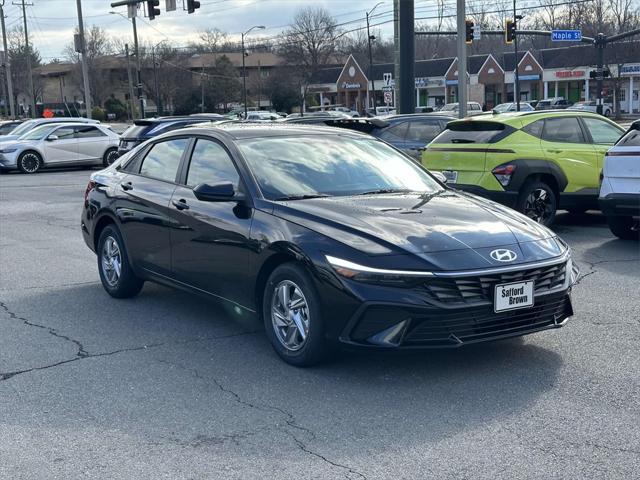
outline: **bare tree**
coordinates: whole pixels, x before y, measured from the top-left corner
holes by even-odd
[[[334,19],[327,10],[321,7],[305,7],[296,13],[292,25],[284,34],[280,49],[280,53],[288,64],[296,66],[294,75],[301,93],[300,100],[301,108],[304,108],[304,100],[307,94],[308,87],[314,75],[324,66],[336,61],[337,41],[340,34],[339,30]]]

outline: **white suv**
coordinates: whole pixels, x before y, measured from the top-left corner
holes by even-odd
[[[599,201],[602,211],[606,215],[610,230],[621,239],[640,239],[640,229],[639,225],[640,211],[640,120],[633,123],[629,129],[606,154],[601,176],[602,180]]]

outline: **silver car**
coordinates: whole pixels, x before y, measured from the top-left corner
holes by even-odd
[[[107,166],[113,163],[118,157],[117,150],[119,136],[107,127],[97,124],[75,123],[64,123],[60,124],[48,124],[37,127],[13,141],[0,142],[0,170],[12,170],[17,169],[24,173],[34,173],[42,168],[50,166],[63,166],[80,165],[87,166],[100,165]]]
[[[4,141],[15,140],[33,129],[46,124],[73,123],[87,123],[96,124],[100,123],[99,121],[82,117],[55,117],[51,118],[42,118],[30,119],[23,122],[8,134],[4,134],[0,137],[0,141]]]

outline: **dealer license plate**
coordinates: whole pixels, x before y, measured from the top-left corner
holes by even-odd
[[[444,170],[441,172],[447,180],[447,184],[452,184],[457,183],[458,173],[458,171],[446,170]]]
[[[530,307],[534,305],[534,280],[510,283],[496,285],[495,289],[494,306],[494,311],[498,312],[518,309]]]

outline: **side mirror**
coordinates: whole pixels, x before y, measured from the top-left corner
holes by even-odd
[[[225,182],[212,185],[203,183],[196,186],[193,191],[197,199],[202,201],[217,202],[224,202],[236,200],[241,200],[240,196],[236,194],[233,184],[230,182]]]
[[[59,137],[57,135],[53,134],[47,137],[47,141],[55,141],[59,140]]]
[[[433,176],[442,183],[445,184],[447,183],[447,179],[441,172],[437,171],[430,171],[430,172],[432,175]]]

